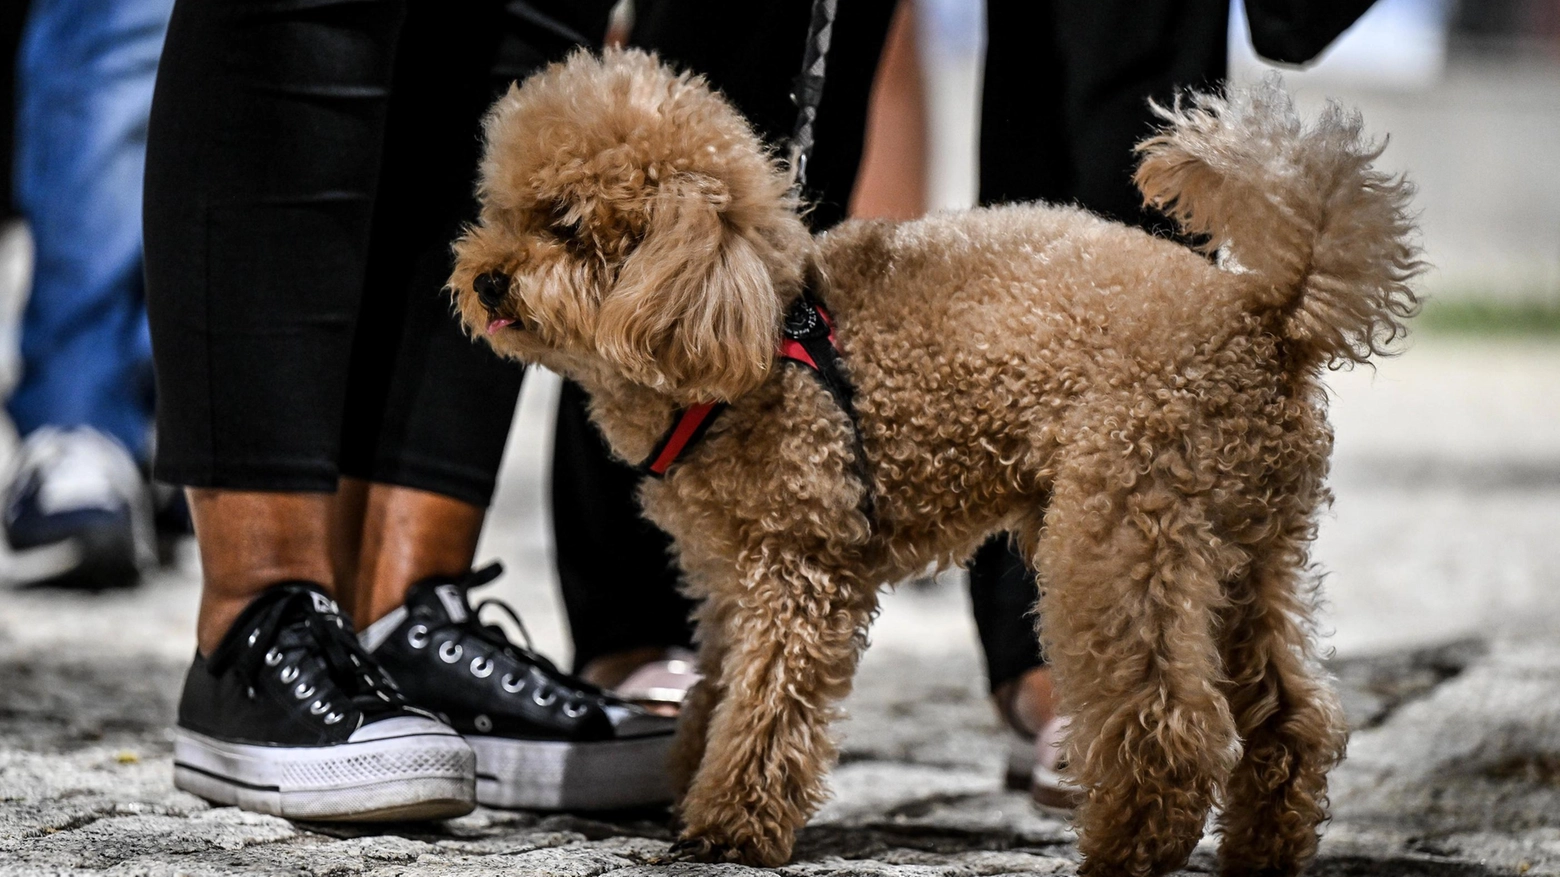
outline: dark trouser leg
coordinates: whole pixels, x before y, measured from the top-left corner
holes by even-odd
[[[406,6],[395,2],[320,3],[282,10],[272,3],[180,0],[170,25],[153,105],[146,169],[145,228],[147,296],[158,382],[158,477],[193,487],[330,492],[334,490],[347,376],[360,301],[394,52]]]
[[[329,582],[327,531],[353,327],[358,310],[396,38],[406,11],[402,2],[343,2],[284,8],[265,2],[179,0],[169,26],[150,117],[144,203],[146,290],[158,384],[158,476],[189,487],[204,568],[198,642],[208,652],[252,596],[283,578]]]
[[[559,401],[552,468],[552,495],[558,574],[575,650],[574,665],[576,672],[603,655],[650,647],[692,647],[691,602],[677,591],[679,575],[670,551],[671,538],[640,516],[636,494],[640,476],[635,468],[611,457],[605,441],[585,412],[586,394],[577,384],[565,381]]]
[[[581,45],[598,45],[610,3],[573,3],[568,20],[550,18],[525,5],[488,3],[414,3],[399,48],[366,271],[366,290],[353,347],[342,433],[341,471],[344,475],[438,493],[480,507],[489,502],[522,377],[521,365],[496,357],[483,341],[467,337],[454,316],[444,286],[451,269],[450,243],[475,215],[474,186],[481,145],[481,120],[492,101],[516,81]]]
[[[969,586],[973,613],[987,666],[988,683],[993,692],[1018,679],[1026,672],[1043,664],[1036,629],[1036,589],[1034,573],[1012,545],[1007,535],[1003,534],[988,540],[976,553],[969,566]]]
[[[610,2],[572,3],[555,18],[528,4],[418,2],[412,5],[400,42],[368,262],[365,300],[354,345],[342,439],[341,473],[355,485],[367,485],[355,555],[349,571],[358,623],[367,624],[400,605],[409,586],[425,578],[458,575],[470,566],[511,423],[523,372],[519,363],[499,359],[483,342],[467,337],[454,317],[444,285],[452,268],[449,243],[478,210],[473,195],[481,142],[481,120],[492,101],[516,81],[582,45],[598,45]],[[632,515],[632,497],[617,500]]]

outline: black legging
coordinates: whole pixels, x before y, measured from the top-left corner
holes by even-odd
[[[145,217],[148,302],[158,380],[157,477],[184,485],[232,489],[333,491],[341,475],[429,490],[479,505],[489,498],[523,372],[462,335],[441,289],[449,271],[449,243],[473,211],[471,194],[481,115],[499,89],[580,43],[600,39],[610,1],[540,4],[398,0],[179,0],[173,13],[156,88],[147,160]]]

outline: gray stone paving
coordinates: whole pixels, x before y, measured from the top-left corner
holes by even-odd
[[[1560,464],[1560,345],[1431,342],[1379,368],[1335,375],[1338,499],[1317,547],[1328,576],[1334,665],[1355,731],[1346,763],[1335,773],[1335,813],[1315,875],[1560,874]],[[180,674],[190,651],[197,572],[189,561],[136,592],[95,597],[0,591],[0,874],[413,874],[704,875],[739,871],[735,866],[656,865],[670,837],[661,813],[626,814],[605,819],[483,810],[443,825],[330,827],[214,808],[171,787],[169,728]],[[1074,874],[1076,854],[1068,828],[999,787],[1004,739],[986,702],[963,589],[954,574],[929,587],[904,587],[889,598],[850,705],[834,798],[803,833],[789,875],[899,875]],[[483,554],[508,560],[512,573],[494,589],[521,609],[542,649],[564,658],[567,644],[547,568],[545,522],[538,512],[545,391],[528,396]],[[1189,864],[1194,874],[1215,868],[1209,839]]]

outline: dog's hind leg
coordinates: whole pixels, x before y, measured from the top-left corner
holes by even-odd
[[[739,579],[712,590],[708,600],[720,602],[712,614],[723,621],[722,639],[726,644],[720,669],[720,695],[709,717],[703,756],[682,803],[683,832],[673,854],[702,861],[778,866],[789,859],[796,833],[825,798],[825,774],[834,761],[835,747],[828,730],[839,700],[848,693],[876,601],[876,590],[825,571],[791,546],[768,546],[752,555],[769,557],[774,565],[747,570]]]
[[[1231,588],[1232,603],[1225,614],[1223,646],[1229,679],[1231,708],[1245,745],[1243,756],[1228,782],[1221,821],[1221,867],[1225,875],[1290,875],[1298,873],[1315,855],[1319,824],[1326,818],[1327,772],[1342,758],[1348,732],[1337,699],[1319,670],[1310,641],[1311,589],[1306,579],[1306,544],[1310,536],[1308,518],[1297,515],[1291,526],[1258,551],[1252,570]]]
[[[1160,458],[1141,468],[1131,456],[1115,450],[1072,460],[1058,472],[1036,559],[1045,586],[1042,597],[1043,639],[1070,726],[1066,748],[1071,774],[1088,796],[1077,816],[1083,875],[1158,875],[1183,866],[1200,837],[1206,816],[1236,757],[1235,727],[1219,682],[1223,673],[1214,633],[1224,561],[1209,534],[1204,509],[1178,485],[1186,464]]]

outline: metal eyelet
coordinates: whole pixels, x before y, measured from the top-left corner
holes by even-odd
[[[474,720],[474,726],[477,731],[484,733],[490,732],[493,727],[493,722],[486,714],[478,714]]]
[[[459,660],[463,652],[463,648],[460,644],[453,641],[447,641],[440,646],[438,653],[440,659],[447,663],[454,663]]]
[[[253,686],[249,686],[246,691],[247,699],[251,701],[256,700],[256,694],[255,690]]]
[[[539,688],[532,693],[532,701],[537,705],[543,707],[548,707],[555,703],[558,697],[556,692]]]
[[[309,712],[313,715],[322,715],[330,709],[330,704],[317,700],[309,707]]]
[[[429,634],[428,628],[422,624],[416,624],[409,629],[406,636],[408,644],[415,649],[422,649],[428,644]]]
[[[288,666],[281,671],[279,675],[280,680],[286,684],[290,684],[298,678],[299,674],[299,669],[295,666]]]
[[[324,724],[329,725],[333,725],[339,722],[344,718],[344,714],[338,713],[330,713],[324,720]]]
[[[565,716],[572,719],[577,718],[585,713],[588,708],[587,704],[571,701],[565,704],[562,711]]]
[[[277,666],[283,659],[283,655],[277,648],[272,648],[266,654],[264,659],[266,666]]]
[[[472,675],[478,678],[486,678],[492,674],[494,667],[494,662],[489,658],[482,656],[472,660],[470,664],[470,671]]]
[[[506,693],[515,694],[523,690],[525,686],[525,681],[511,673],[504,676],[501,680],[501,686]]]
[[[252,647],[256,644],[260,630],[256,629],[251,633],[247,639],[247,644]]]
[[[305,700],[313,696],[316,692],[316,687],[303,683],[299,683],[293,691],[296,700]]]

